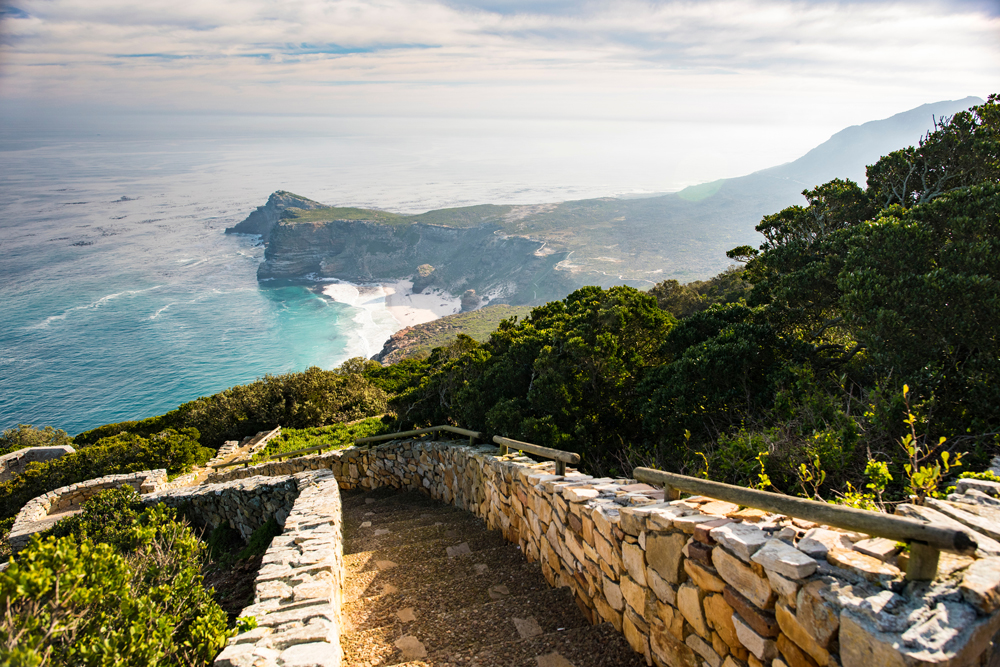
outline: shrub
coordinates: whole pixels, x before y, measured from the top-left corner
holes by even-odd
[[[35,538],[0,575],[0,664],[29,666],[88,665],[131,667],[137,665],[207,665],[224,645],[228,634],[226,615],[202,584],[201,566],[204,549],[187,526],[177,521],[173,512],[161,506],[144,511],[133,524],[130,517],[115,527],[106,512],[111,508],[128,504],[127,494],[107,494],[87,509],[91,513],[63,537]],[[96,543],[86,534],[88,530],[112,536],[115,543]]]
[[[13,517],[31,499],[60,487],[108,475],[164,468],[172,475],[189,471],[192,466],[206,461],[214,452],[199,445],[197,430],[185,429],[180,432],[169,429],[147,438],[128,433],[106,438],[91,446],[65,456],[45,462],[29,464],[25,471],[0,485],[0,518]]]
[[[0,456],[22,449],[32,447],[73,445],[73,440],[65,431],[48,426],[40,429],[28,424],[20,424],[15,428],[5,429],[0,436]]]

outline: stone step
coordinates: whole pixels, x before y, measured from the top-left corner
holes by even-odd
[[[634,651],[621,633],[617,632],[609,622],[598,625],[574,628],[549,633],[530,639],[509,641],[483,647],[477,647],[449,655],[448,665],[456,667],[647,667],[644,656]]]
[[[373,551],[358,552],[343,556],[345,572],[348,578],[355,573],[382,567],[380,563],[391,562],[399,566],[434,558],[465,555],[484,550],[504,546],[506,543],[499,531],[488,532],[482,531],[456,531],[455,536],[449,536]]]
[[[409,623],[408,618],[426,618],[448,610],[456,610],[477,605],[487,604],[495,600],[547,590],[548,586],[538,565],[523,562],[508,565],[498,570],[463,578],[430,582],[412,589],[356,599],[344,605],[345,626],[356,632],[392,625]]]
[[[371,522],[372,526],[358,527],[346,534],[344,545],[344,554],[376,550],[380,548],[389,548],[400,545],[449,536],[460,531],[473,529],[486,530],[485,522],[470,514],[432,515],[423,514],[416,518],[390,522]]]
[[[348,601],[363,597],[370,597],[382,594],[387,585],[399,591],[409,590],[433,581],[450,580],[499,571],[511,564],[525,562],[520,548],[514,545],[506,545],[474,552],[467,555],[451,557],[432,558],[407,564],[403,566],[384,564],[380,568],[376,562],[376,568],[350,573],[345,577],[344,600]]]
[[[577,607],[569,589],[561,588],[534,592],[528,595],[511,597],[491,603],[431,614],[424,618],[342,635],[341,640],[346,664],[392,665],[409,660],[428,658],[430,664],[451,662],[456,655],[477,653],[490,645],[527,639],[586,626],[587,622]]]

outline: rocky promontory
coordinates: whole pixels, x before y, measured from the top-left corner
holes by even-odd
[[[404,216],[373,210],[316,206],[316,202],[278,191],[264,205],[231,230],[239,232],[270,227],[264,260],[258,269],[258,279],[336,279],[357,283],[414,279],[464,298],[463,305],[469,311],[484,302],[531,303],[559,299],[584,283],[575,272],[557,267],[568,257],[569,251],[549,251],[545,241],[505,233],[501,226],[489,218],[477,225],[460,227],[417,221],[422,216]],[[277,221],[269,222],[277,214]]]

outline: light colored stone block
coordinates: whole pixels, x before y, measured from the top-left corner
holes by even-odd
[[[813,559],[801,551],[792,547],[780,540],[773,539],[768,541],[753,554],[751,560],[765,568],[792,579],[803,579],[813,574],[818,567],[818,563]]]
[[[622,543],[622,560],[628,573],[635,582],[643,586],[646,586],[646,565],[645,552],[638,544]]]
[[[677,595],[677,605],[678,609],[697,634],[704,638],[710,635],[705,621],[702,603],[704,592],[696,586],[690,583],[686,583],[680,586]]]
[[[623,575],[620,584],[621,591],[624,598],[628,603],[638,614],[643,614],[646,604],[647,589],[633,580],[627,575]]]
[[[791,610],[784,605],[779,603],[776,607],[776,617],[782,632],[801,649],[807,653],[820,667],[826,667],[830,662],[830,654],[825,648],[821,647],[802,625]]]
[[[853,545],[844,533],[817,527],[807,531],[797,544],[798,549],[814,559],[825,560],[827,553],[832,549],[852,549]]]
[[[741,644],[754,656],[761,661],[767,662],[778,656],[777,646],[774,640],[760,636],[741,619],[738,614],[733,614],[732,619],[736,632]]]
[[[975,561],[964,573],[960,587],[962,597],[970,604],[984,614],[989,615],[1000,609],[1000,558],[995,557]]]
[[[726,548],[742,560],[748,562],[757,550],[764,546],[768,539],[768,535],[755,525],[743,523],[729,523],[715,528],[710,531],[711,538]]]
[[[659,576],[655,570],[647,566],[646,573],[647,584],[649,588],[660,601],[674,606],[676,602],[676,591],[675,587]]]
[[[759,576],[745,563],[727,552],[721,547],[716,547],[712,552],[713,563],[720,576],[735,589],[760,609],[769,609],[773,604],[775,596],[767,579]]]
[[[688,537],[682,533],[672,533],[663,535],[651,535],[647,537],[646,559],[648,563],[663,579],[672,584],[680,584],[681,570],[681,564],[683,557],[682,550]]]

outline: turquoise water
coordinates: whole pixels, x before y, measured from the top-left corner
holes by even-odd
[[[403,212],[479,203],[535,203],[640,191],[663,191],[776,163],[778,157],[763,152],[744,164],[732,156],[734,128],[602,124],[401,119],[166,118],[73,120],[39,129],[25,120],[0,124],[0,429],[23,423],[61,427],[72,434],[106,423],[161,414],[185,401],[272,373],[303,370],[311,364],[330,369],[351,356],[374,353],[384,343],[385,327],[366,327],[362,310],[331,301],[308,285],[258,284],[254,274],[264,252],[258,238],[222,234],[280,188],[333,204],[380,207]],[[713,171],[707,161],[712,140],[726,150],[727,169]],[[668,159],[670,147],[687,155],[689,160]]]

